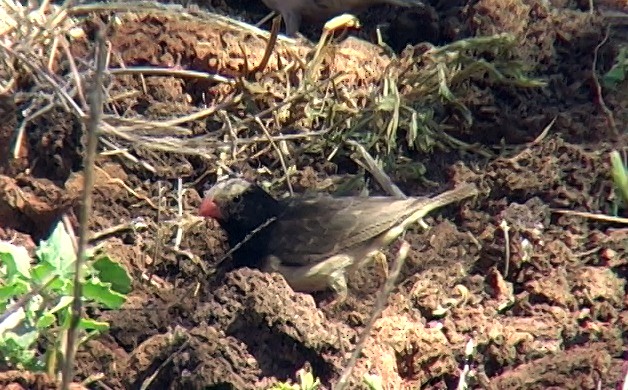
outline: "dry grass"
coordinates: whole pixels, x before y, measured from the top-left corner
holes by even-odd
[[[129,118],[111,111],[105,113],[100,129],[101,142],[107,154],[119,154],[153,172],[157,169],[129,151],[139,149],[153,152],[199,156],[215,165],[218,173],[224,173],[234,163],[273,149],[287,176],[301,152],[323,152],[328,158],[351,149],[347,141],[358,142],[379,159],[394,162],[402,147],[428,151],[435,146],[463,149],[489,156],[490,150],[465,143],[449,135],[434,113],[436,107],[447,106],[470,123],[474,120],[469,110],[455,98],[472,78],[483,77],[493,83],[514,84],[523,88],[538,87],[543,83],[526,78],[523,64],[511,60],[516,49],[513,39],[507,35],[466,39],[441,47],[425,46],[406,51],[401,57],[375,63],[367,70],[350,68],[353,64],[339,62],[360,50],[327,39],[314,48],[305,46],[308,55],[303,56],[304,45],[277,37],[223,17],[213,16],[219,20],[218,29],[245,30],[266,42],[264,61],[256,67],[245,61],[244,71],[238,77],[185,70],[152,67],[126,68],[110,66],[107,70],[109,82],[125,75],[159,75],[190,80],[209,80],[227,91],[207,107],[166,120],[140,116]],[[62,107],[71,115],[85,121],[87,108],[84,82],[94,71],[89,58],[73,58],[70,48],[74,41],[86,41],[83,16],[87,11],[119,17],[120,24],[131,14],[161,14],[173,19],[194,17],[181,13],[180,7],[128,4],[96,4],[65,9],[45,4],[33,11],[4,0],[1,11],[6,15],[0,28],[1,74],[6,75],[0,83],[1,92],[28,102],[25,112],[29,113],[16,131],[15,156],[19,155],[20,140],[28,122],[56,107]],[[195,136],[190,128],[209,119],[223,124],[222,129]],[[270,54],[281,48],[285,66],[279,70],[267,65]],[[104,85],[106,107],[116,99],[109,94],[110,86]],[[21,80],[32,80],[30,91],[21,90]],[[242,47],[243,55],[255,49]],[[59,67],[71,70],[59,75]]]

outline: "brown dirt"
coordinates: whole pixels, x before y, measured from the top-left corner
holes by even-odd
[[[393,176],[409,195],[425,195],[454,182],[475,181],[484,191],[478,199],[447,208],[428,217],[429,231],[417,228],[405,236],[412,249],[382,317],[377,322],[351,380],[351,388],[362,388],[361,376],[367,372],[380,375],[388,388],[454,389],[466,360],[473,374],[468,380],[470,387],[504,389],[611,389],[620,383],[627,356],[628,319],[626,285],[628,270],[628,228],[624,225],[557,213],[556,209],[611,214],[613,199],[607,151],[628,146],[626,87],[604,92],[621,134],[614,135],[598,102],[591,75],[594,48],[603,38],[607,22],[571,1],[479,0],[468,3],[443,1],[409,18],[406,13],[389,33],[395,48],[404,46],[411,30],[437,43],[474,34],[514,33],[521,47],[518,53],[536,75],[548,81],[548,87],[532,91],[474,82],[460,98],[472,111],[475,121],[470,125],[454,114],[445,116],[456,138],[494,148],[501,156],[486,161],[474,154],[437,150],[428,155],[411,152],[410,157],[426,166],[426,179],[441,183],[432,189],[397,172]],[[341,305],[317,308],[324,295],[295,294],[280,276],[243,268],[213,279],[203,273],[229,249],[216,223],[209,221],[187,227],[179,251],[172,247],[172,221],[176,216],[176,177],[190,183],[183,198],[184,215],[195,214],[208,164],[199,158],[164,152],[149,153],[139,149],[129,151],[157,168],[154,174],[118,155],[99,157],[90,228],[94,232],[140,220],[149,226],[144,230],[119,230],[101,239],[107,252],[127,266],[134,277],[134,288],[123,310],[92,313],[111,324],[111,332],[82,346],[76,360],[77,381],[102,372],[94,388],[128,389],[148,384],[148,389],[221,388],[263,388],[277,380],[295,378],[296,371],[308,364],[327,389],[334,383],[371,312],[375,295],[385,280],[382,265],[374,264],[350,279],[350,298]],[[31,251],[56,219],[67,212],[75,224],[82,184],[83,141],[79,121],[57,107],[29,123],[19,159],[3,159],[0,172],[0,238],[21,244]],[[243,68],[228,51],[218,64],[206,61],[202,42],[214,33],[208,27],[154,17],[130,19],[107,35],[117,56],[126,65],[177,66],[234,76]],[[202,83],[168,77],[118,76],[112,91],[142,90],[107,107],[129,117],[139,114],[158,119],[190,112],[225,92]],[[297,191],[324,187],[323,182],[334,175],[356,171],[342,160],[329,162],[311,154],[303,157],[293,178]],[[20,120],[19,98],[7,95],[0,100],[0,156],[9,156],[7,147]],[[49,380],[13,372],[0,374],[0,383],[35,388],[53,388]],[[600,53],[598,71],[607,70],[626,32],[616,27]],[[241,162],[238,168],[252,177],[263,161],[276,161],[269,150],[260,150],[260,157]],[[213,0],[217,8],[253,19],[265,11],[254,3],[250,13]],[[386,65],[388,60],[366,54],[356,64],[368,58],[374,68]],[[543,140],[532,142],[554,117],[557,121]],[[475,353],[467,361],[463,352],[469,339],[476,343]],[[213,130],[209,120],[192,129],[196,135]],[[71,48],[78,58],[88,52],[88,44]],[[88,30],[102,19],[91,15],[83,22]],[[199,255],[205,264],[194,262],[187,252]],[[379,9],[366,15],[366,21],[377,17]],[[507,239],[501,224],[509,225]],[[270,68],[280,66],[273,58]]]

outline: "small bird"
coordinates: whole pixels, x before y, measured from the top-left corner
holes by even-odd
[[[331,288],[342,301],[347,295],[346,272],[353,272],[368,262],[374,256],[403,233],[411,225],[433,210],[478,194],[475,184],[465,184],[431,198],[353,197],[333,197],[328,195],[276,199],[256,184],[239,178],[231,178],[215,184],[206,194],[199,208],[199,215],[217,220],[227,234],[236,267],[248,266],[258,268],[266,272],[279,272],[295,291],[310,292],[321,291]]]
[[[262,0],[265,5],[271,9],[281,14],[286,26],[286,35],[294,37],[299,30],[302,20],[319,21],[324,21],[346,12],[362,10],[374,5],[381,4],[389,4],[404,7],[422,6],[423,2],[419,0]]]

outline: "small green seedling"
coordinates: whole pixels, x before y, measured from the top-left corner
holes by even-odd
[[[612,176],[615,186],[618,197],[623,200],[624,208],[628,208],[628,169],[625,163],[623,162],[619,152],[617,151],[612,151],[610,155],[611,163],[611,172]]]
[[[383,381],[381,377],[381,376],[373,374],[367,373],[365,373],[363,379],[364,381],[367,386],[370,390],[383,390]]]
[[[43,240],[36,251],[36,260],[31,259],[25,248],[16,246],[8,242],[0,241],[0,355],[10,367],[39,371],[45,370],[52,375],[57,372],[57,362],[65,346],[63,341],[69,328],[73,298],[76,253],[71,239],[60,222],[47,240]],[[90,255],[83,265],[83,302],[85,307],[95,307],[113,309],[120,308],[131,288],[131,280],[124,267],[104,255],[95,257]],[[83,341],[108,330],[109,324],[83,316],[79,324]]]
[[[275,384],[270,390],[315,390],[319,388],[320,384],[320,380],[314,377],[311,370],[301,369],[297,372],[297,376],[299,380],[299,383],[294,384],[289,381]]]

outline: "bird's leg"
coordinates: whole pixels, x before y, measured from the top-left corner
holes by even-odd
[[[299,12],[294,10],[282,10],[282,16],[284,20],[286,29],[286,35],[290,37],[295,37],[300,28],[301,20],[301,16]]]
[[[389,270],[387,258],[385,254],[381,251],[377,251],[371,255],[371,256],[375,263],[381,264],[383,273],[384,273],[385,278],[384,280],[388,279],[389,274]]]
[[[328,308],[337,306],[345,301],[348,295],[348,288],[344,269],[337,269],[328,276],[328,280],[329,286],[332,289],[335,296],[331,300],[323,305]]]

